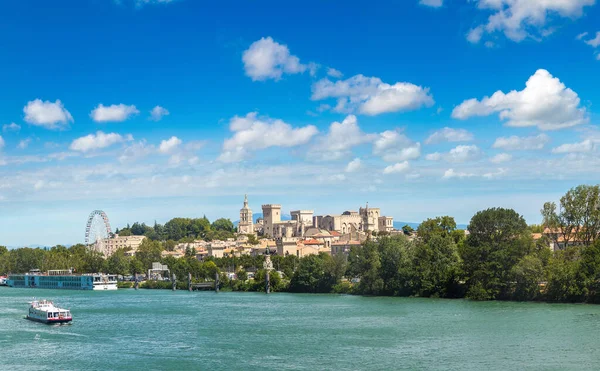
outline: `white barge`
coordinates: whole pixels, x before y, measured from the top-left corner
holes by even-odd
[[[29,320],[48,324],[59,323],[67,323],[72,321],[72,317],[69,310],[56,307],[54,305],[51,301],[45,300],[34,300],[31,304],[28,314],[26,318]]]
[[[50,270],[46,273],[42,273],[36,270],[32,270],[27,274],[10,274],[7,281],[8,286],[18,288],[38,288],[61,289],[84,290],[117,290],[117,279],[116,275],[99,273],[91,274],[75,274],[70,270]]]

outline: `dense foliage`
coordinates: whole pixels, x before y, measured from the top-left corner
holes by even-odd
[[[475,213],[469,224],[468,233],[457,229],[453,218],[446,216],[425,220],[417,229],[418,238],[409,239],[410,229],[399,235],[379,234],[368,239],[360,246],[352,247],[348,254],[331,255],[322,253],[301,258],[292,255],[271,257],[275,270],[270,275],[272,291],[283,291],[313,293],[348,293],[368,295],[409,296],[455,298],[465,297],[476,300],[542,300],[556,302],[579,302],[600,303],[600,194],[598,186],[579,186],[569,191],[561,200],[561,208],[547,202],[542,210],[544,225],[528,226],[522,216],[510,209],[492,208]],[[10,250],[0,246],[0,274],[8,272],[25,272],[36,267],[43,270],[73,268],[78,272],[110,272],[124,275],[144,272],[155,260],[167,264],[182,286],[190,272],[194,282],[214,279],[219,274],[222,289],[246,291],[263,291],[265,286],[264,256],[230,256],[197,260],[193,251],[188,251],[183,258],[161,258],[161,251],[173,248],[175,240],[205,236],[212,231],[234,234],[233,224],[224,218],[210,224],[206,218],[196,219],[175,218],[163,226],[149,227],[135,224],[126,230],[132,233],[160,233],[163,242],[149,238],[142,243],[135,256],[128,256],[121,249],[107,259],[81,245],[69,247],[57,246],[50,249],[34,249],[26,248]],[[545,230],[555,231],[535,241],[532,234]],[[235,272],[238,278],[232,281],[224,272]],[[171,287],[165,284],[152,283],[148,287]],[[548,247],[552,241],[560,248],[554,251]]]
[[[145,224],[136,222],[121,229],[114,231],[121,236],[142,235],[152,240],[159,241],[171,241],[173,246],[176,241],[189,242],[194,240],[201,239],[208,241],[215,240],[224,240],[234,237],[236,229],[230,219],[221,218],[216,220],[212,223],[205,217],[200,218],[174,218],[162,225],[155,222],[152,227]]]

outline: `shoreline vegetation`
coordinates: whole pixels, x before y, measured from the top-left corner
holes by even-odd
[[[347,254],[328,255],[324,253],[299,258],[295,256],[270,256],[275,270],[270,273],[271,291],[302,293],[336,293],[364,295],[414,297],[463,298],[475,300],[502,300],[580,303],[600,303],[600,187],[581,185],[570,190],[560,199],[560,204],[546,203],[542,209],[543,226],[528,226],[522,216],[512,209],[492,208],[477,212],[469,222],[468,233],[457,229],[454,218],[447,216],[426,219],[417,229],[417,238],[411,240],[403,235],[374,234],[361,245],[352,247]],[[167,248],[167,240],[146,238],[134,256],[126,256],[122,249],[107,258],[83,245],[53,247],[47,250],[26,248],[9,250],[0,246],[0,274],[11,272],[26,272],[35,267],[44,270],[73,268],[79,273],[104,271],[122,275],[143,274],[156,260],[166,264],[178,278],[177,289],[187,289],[187,275],[191,272],[193,283],[211,281],[219,274],[221,291],[263,291],[265,286],[264,256],[228,256],[221,258],[208,257],[199,262],[192,248],[181,258],[161,257],[161,252]],[[151,289],[172,288],[170,281],[146,281],[139,287]],[[233,226],[220,219],[221,230],[215,228],[214,234],[231,234]],[[193,224],[190,219],[175,218],[182,223]],[[235,272],[237,279],[230,279],[226,272]],[[124,282],[118,287],[126,287],[130,283]],[[211,228],[207,220],[202,225]],[[184,238],[197,238],[188,234]],[[555,252],[549,246],[557,246]],[[251,271],[253,279],[247,277]]]

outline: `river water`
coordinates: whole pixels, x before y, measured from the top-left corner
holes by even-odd
[[[337,369],[342,370],[600,370],[600,306],[582,305],[499,302],[322,295],[193,292],[158,290],[119,290],[115,292],[101,292],[0,288],[0,370],[236,370],[240,369],[301,370]],[[74,319],[71,325],[45,325],[23,319],[32,297],[52,299],[57,306],[71,309]]]

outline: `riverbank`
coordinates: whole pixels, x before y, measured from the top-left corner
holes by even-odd
[[[386,370],[396,369],[417,370],[595,370],[600,359],[597,353],[597,332],[600,328],[600,307],[587,305],[499,302],[481,302],[454,300],[275,293],[271,295],[230,292],[225,293],[154,290],[122,290],[107,292],[25,289],[2,289],[0,304],[5,309],[0,314],[0,344],[3,349],[3,366],[9,369],[103,369],[126,370],[169,369],[254,369],[277,370],[285,369]],[[49,298],[72,311],[74,319],[72,326],[53,327],[25,321],[22,317],[32,296]],[[70,352],[56,352],[57,346]],[[45,360],[40,367],[40,356]]]

